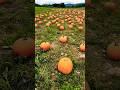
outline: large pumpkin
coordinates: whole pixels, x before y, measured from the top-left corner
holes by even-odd
[[[44,51],[48,51],[51,47],[50,43],[48,42],[42,42],[40,45],[40,49]]]
[[[12,49],[14,53],[20,56],[30,56],[34,55],[34,45],[35,47],[34,43],[34,39],[30,38],[21,38],[17,40],[16,40],[12,46]]]
[[[120,43],[110,43],[112,44],[108,45],[107,49],[107,53],[108,57],[114,60],[120,60]]]
[[[57,68],[58,68],[58,71],[64,74],[70,74],[71,73],[73,68],[73,64],[70,58],[65,57],[59,60]]]

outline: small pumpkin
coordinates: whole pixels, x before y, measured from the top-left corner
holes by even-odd
[[[112,59],[115,60],[120,60],[120,43],[112,42],[114,43],[109,44],[107,48],[107,52],[106,50],[107,53],[107,56]]]
[[[39,28],[38,24],[35,24],[35,28]]]
[[[81,32],[83,30],[83,26],[79,26],[78,28]]]
[[[42,21],[38,21],[38,24],[42,24]]]
[[[60,26],[59,28],[60,30],[64,30],[65,29],[64,26]]]
[[[40,49],[44,51],[47,51],[51,48],[51,44],[48,42],[42,42],[40,45]]]
[[[61,36],[59,39],[60,42],[62,43],[66,43],[68,41],[68,37],[66,36]]]
[[[13,52],[17,55],[22,56],[30,56],[34,55],[34,48],[35,44],[34,46],[34,40],[31,38],[21,38],[17,40],[13,43],[13,44],[11,48],[12,48]]]
[[[85,52],[85,44],[83,43],[81,43],[79,47],[80,47],[80,51],[83,52]]]
[[[57,27],[60,27],[60,24],[57,24]]]
[[[46,26],[49,27],[50,25],[50,23],[46,23]]]
[[[71,24],[67,26],[69,27],[67,28],[72,29],[73,27],[73,25]]]
[[[59,60],[57,68],[58,68],[58,71],[64,74],[70,74],[71,73],[73,68],[73,64],[70,58],[66,57],[63,58]]]

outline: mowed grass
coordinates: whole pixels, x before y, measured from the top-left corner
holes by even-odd
[[[44,12],[51,11],[52,9],[53,8],[41,7],[35,7],[35,14],[43,13]]]
[[[36,48],[36,56],[35,60],[36,62],[36,86],[37,90],[83,90],[85,79],[85,61],[80,58],[81,55],[84,55],[84,52],[80,52],[79,47],[80,43],[85,41],[85,30],[80,31],[79,29],[78,31],[78,24],[75,24],[74,28],[70,30],[70,28],[69,30],[66,22],[62,25],[66,26],[64,31],[60,31],[56,25],[56,24],[51,25],[53,26],[47,27],[44,25],[47,23],[43,23],[41,26],[40,24],[38,29],[37,27],[35,31],[36,31],[35,36],[36,36],[35,40]],[[59,59],[63,57],[70,57],[73,63],[73,71],[69,75],[65,75],[59,72],[58,71],[56,67],[59,60]],[[50,8],[36,7],[36,15],[50,13],[55,14],[57,14],[53,12],[59,11],[63,12],[63,9],[56,8]],[[41,43],[46,41],[49,42],[55,47],[46,52],[42,52],[39,48],[40,42]],[[61,35],[64,35],[68,36],[69,41],[65,44],[61,44],[58,39]],[[55,80],[54,80],[52,75],[54,74]],[[83,9],[74,9],[77,10],[85,10]],[[48,16],[47,16],[43,18],[46,19],[47,19]],[[72,8],[68,10],[74,10]],[[61,17],[65,16],[61,14]],[[74,16],[73,19],[75,20]]]

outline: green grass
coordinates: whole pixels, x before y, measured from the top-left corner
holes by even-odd
[[[39,14],[39,13],[51,11],[51,8],[43,7],[35,7],[35,14]]]
[[[67,24],[65,21],[64,27],[65,25],[65,29],[64,31],[60,31],[56,26],[57,25],[53,25],[49,27],[46,27],[44,22],[42,25],[38,25],[41,27],[39,28],[37,28],[36,30],[35,37],[36,35],[35,43],[37,48],[42,42],[47,41],[53,44],[54,44],[54,48],[46,52],[43,52],[39,50],[36,50],[36,58],[35,60],[37,65],[36,70],[36,78],[37,84],[36,82],[37,87],[35,87],[39,90],[43,89],[44,90],[57,90],[55,89],[62,90],[83,90],[85,79],[85,61],[80,59],[80,55],[85,53],[80,52],[79,49],[79,44],[83,41],[85,41],[85,34],[84,30],[81,32],[77,29],[78,25],[76,24],[72,30],[70,30],[67,28]],[[59,72],[58,71],[56,68],[57,63],[61,57],[70,57],[73,62],[74,67],[72,73],[68,74],[70,75],[65,75]],[[36,15],[41,14],[46,14],[46,12],[50,12],[53,13],[60,9],[61,13],[63,9],[56,8],[47,8],[39,7],[41,8],[36,7]],[[61,35],[65,35],[68,36],[69,40],[67,44],[63,45],[58,41],[58,39]],[[51,75],[53,73],[54,73],[56,78],[56,81],[52,80]],[[77,75],[77,72],[80,72],[80,76]],[[74,10],[72,7],[70,10]],[[47,17],[48,16],[44,17],[46,19]],[[82,9],[78,9],[76,10],[80,10]]]

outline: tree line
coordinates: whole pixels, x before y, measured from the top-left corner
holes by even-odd
[[[50,7],[63,8],[67,7],[72,8],[70,7],[74,8],[81,7],[85,7],[85,4],[80,4],[82,3],[76,4],[66,4],[62,3],[58,4],[54,3],[56,4],[46,4],[40,5],[36,4],[36,6],[41,7]]]

